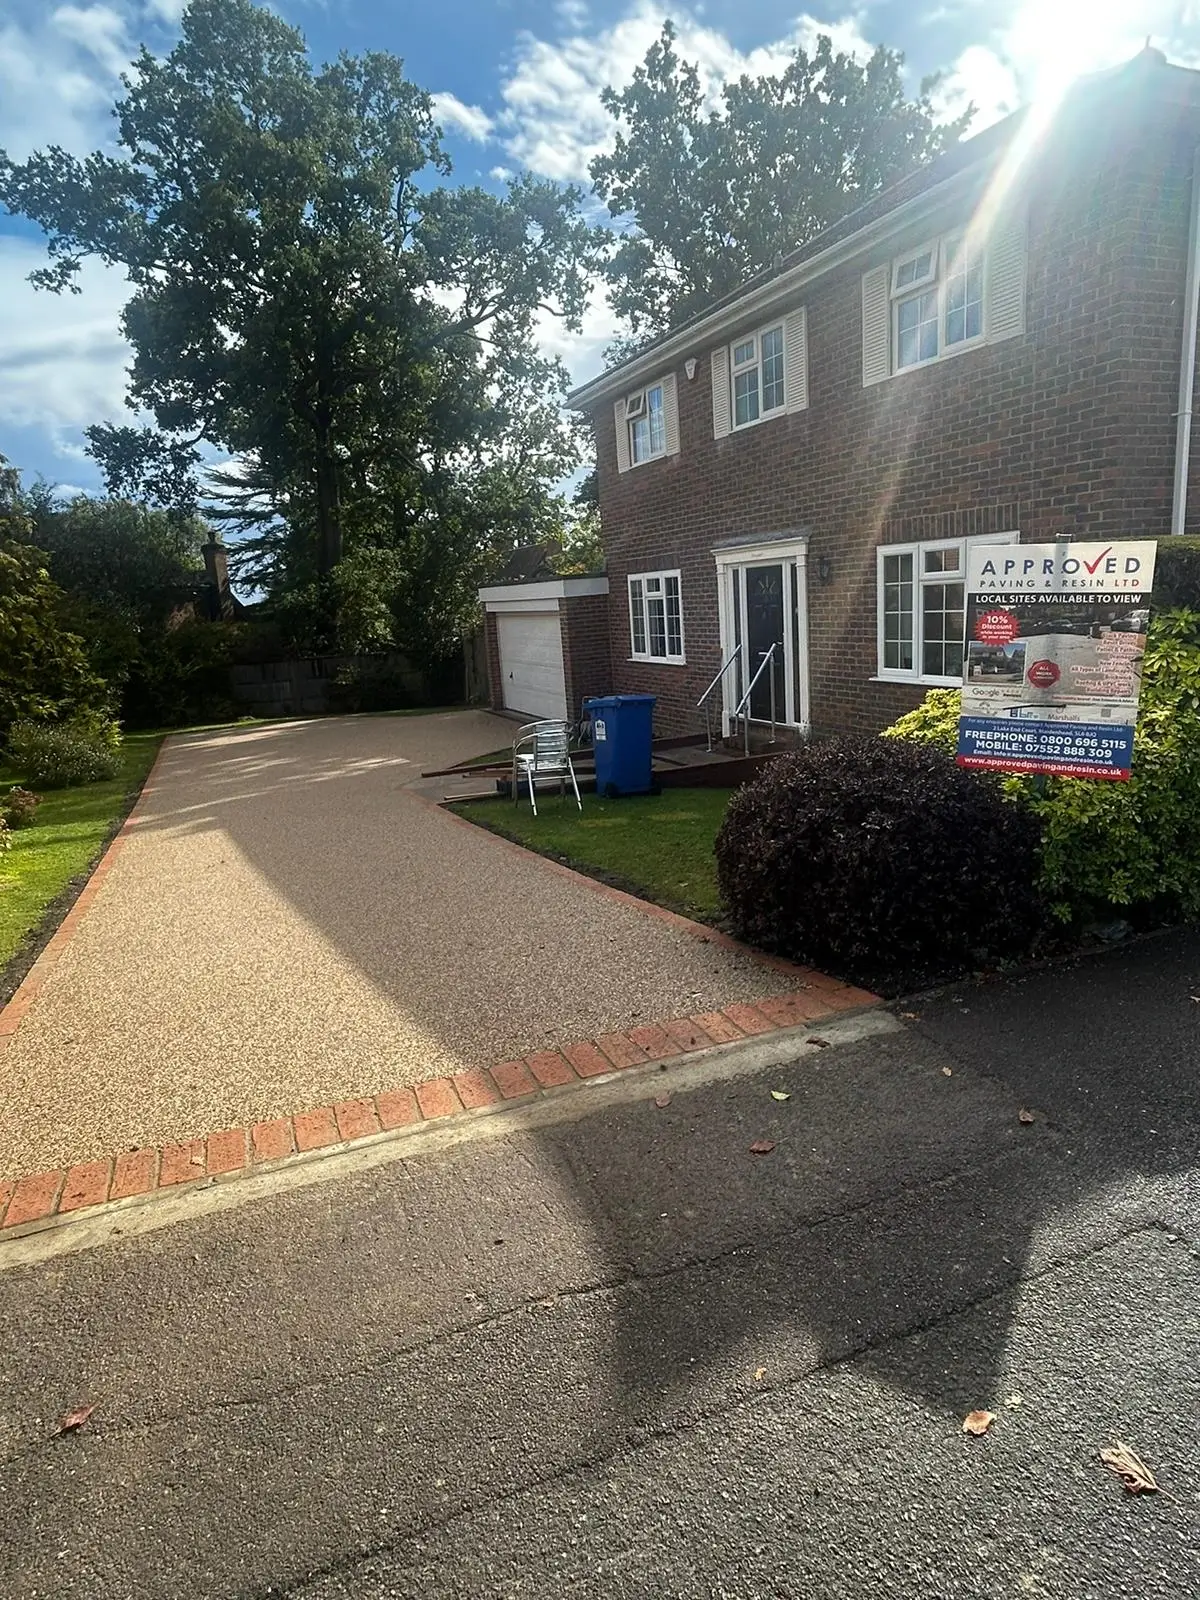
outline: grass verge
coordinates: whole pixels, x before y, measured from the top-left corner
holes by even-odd
[[[710,788],[674,788],[657,795],[608,800],[585,795],[582,814],[571,799],[561,803],[557,795],[539,796],[539,814],[535,819],[527,802],[515,807],[510,800],[481,801],[450,808],[459,815],[563,863],[697,920],[715,923],[720,913],[713,845],[731,790]]]
[[[14,986],[7,969],[40,926],[46,913],[77,879],[84,879],[142,787],[164,736],[158,732],[126,735],[122,745],[122,768],[112,781],[44,793],[33,826],[13,831],[11,849],[0,861],[0,1002]],[[25,779],[13,766],[0,765],[0,793]]]

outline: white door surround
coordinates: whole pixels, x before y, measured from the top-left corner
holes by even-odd
[[[776,676],[776,721],[807,734],[810,727],[810,703],[807,598],[807,534],[790,534],[783,537],[735,542],[715,548],[721,657],[723,664],[736,654],[740,664],[723,679],[723,735],[730,736],[732,715],[761,660],[758,646],[768,644],[766,634],[772,631],[770,612],[762,612],[757,622],[753,610],[753,594],[760,588],[778,610],[783,662]],[[751,707],[751,720],[766,720],[769,687],[765,673]],[[753,638],[757,628],[763,637]]]

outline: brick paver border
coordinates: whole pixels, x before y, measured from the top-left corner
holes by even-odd
[[[440,1119],[484,1114],[501,1106],[539,1099],[638,1066],[662,1062],[683,1054],[812,1024],[824,1018],[882,1004],[877,996],[791,962],[750,949],[722,932],[591,878],[487,829],[496,844],[539,861],[543,867],[702,941],[738,951],[794,980],[796,992],[732,1004],[722,1010],[666,1020],[534,1052],[521,1058],[280,1117],[156,1147],[145,1147],[61,1169],[0,1180],[0,1235],[13,1236],[96,1207],[256,1171]],[[98,893],[140,817],[146,798],[152,793],[168,739],[164,738],[136,801],[65,916],[0,1015],[0,1058]],[[435,808],[459,827],[478,827],[410,788],[410,797]]]
[[[0,1181],[0,1237],[34,1229],[105,1204],[261,1170],[322,1151],[339,1150],[407,1128],[442,1119],[483,1115],[503,1106],[532,1101],[575,1089],[631,1068],[659,1063],[688,1053],[797,1028],[807,1029],[821,1020],[883,1003],[877,996],[807,969],[795,969],[803,985],[797,992],[615,1032],[498,1064],[379,1093],[174,1143],[131,1151],[65,1168]]]

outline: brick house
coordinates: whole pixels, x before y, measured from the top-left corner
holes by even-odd
[[[777,718],[795,732],[875,731],[919,702],[928,686],[961,682],[964,551],[973,540],[1159,537],[1186,531],[1191,371],[1183,353],[1195,348],[1195,240],[1200,231],[1200,78],[1148,49],[1121,69],[1080,82],[1048,118],[1024,111],[952,149],[708,311],[569,397],[594,422],[607,576],[608,655],[594,643],[600,595],[592,595],[592,653],[572,674],[572,715],[579,692],[651,692],[658,696],[656,734],[680,736],[704,725],[696,703],[725,664],[717,694],[727,730],[750,676],[772,645],[775,654],[749,699],[752,719],[769,718],[772,670]]]

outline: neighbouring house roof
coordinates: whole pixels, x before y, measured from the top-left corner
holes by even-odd
[[[706,310],[567,395],[567,406],[582,411],[616,396],[712,338],[718,338],[754,313],[771,309],[828,272],[869,250],[874,244],[948,202],[983,186],[1016,138],[1030,112],[1028,107],[1012,114],[976,136],[966,139],[867,201],[770,268],[759,272]],[[1103,107],[1124,85],[1137,90],[1188,81],[1192,94],[1200,73],[1171,64],[1160,51],[1148,47],[1122,66],[1080,79],[1067,98],[1080,109]]]
[[[556,576],[550,558],[554,552],[554,547],[548,543],[519,547],[510,553],[494,582],[498,585],[517,583],[525,583]]]

